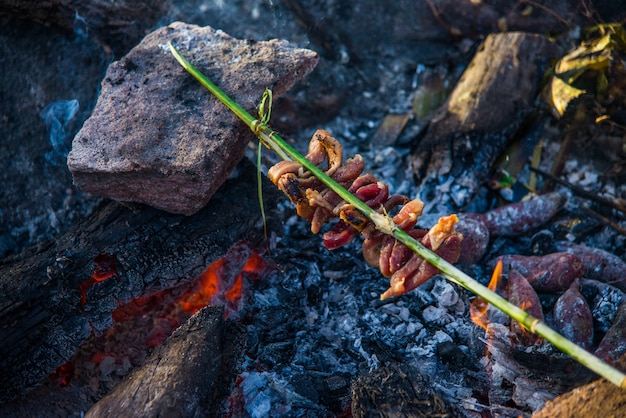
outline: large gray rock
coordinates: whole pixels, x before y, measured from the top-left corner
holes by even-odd
[[[223,90],[253,115],[265,88],[271,88],[277,99],[314,68],[318,59],[317,53],[297,48],[285,41],[275,40],[260,42],[237,40],[218,30],[175,22],[150,34],[118,62],[112,63],[102,84],[102,91],[93,113],[74,139],[68,161],[75,185],[85,192],[117,200],[144,203],[169,212],[190,215],[203,208],[243,155],[246,144],[253,136],[250,130],[182,68],[170,53],[167,42],[171,41],[181,53]]]

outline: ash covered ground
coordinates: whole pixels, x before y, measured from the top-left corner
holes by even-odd
[[[288,202],[272,209],[283,221],[285,230],[271,231],[271,254],[266,257],[278,269],[265,281],[252,285],[240,318],[247,321],[249,346],[240,384],[233,393],[232,409],[257,417],[267,413],[294,415],[340,415],[349,411],[353,380],[388,364],[401,364],[428,377],[436,393],[471,416],[486,402],[488,379],[484,365],[486,342],[485,333],[469,321],[470,295],[438,276],[407,296],[381,302],[378,297],[387,287],[388,281],[363,261],[358,240],[346,248],[330,252],[323,247],[320,237],[312,235],[306,222],[297,218]],[[419,197],[411,165],[411,149],[428,119],[413,118],[392,144],[372,141],[386,114],[411,112],[427,74],[440,74],[451,87],[473,55],[482,34],[453,39],[433,17],[425,2],[411,9],[412,2],[349,4],[345,2],[202,1],[174,2],[168,14],[159,21],[160,26],[176,20],[219,28],[235,37],[259,40],[281,38],[319,52],[322,58],[314,73],[274,106],[272,125],[304,152],[314,130],[325,128],[343,143],[345,156],[362,153],[368,171],[389,185],[392,192]],[[89,213],[100,201],[72,189],[71,176],[62,163],[69,141],[93,108],[100,79],[112,58],[79,31],[47,37],[51,29],[8,20],[3,33],[5,56],[18,56],[18,49],[40,57],[46,66],[31,65],[22,60],[10,83],[33,93],[29,102],[15,94],[5,96],[18,105],[4,107],[2,123],[9,133],[3,145],[10,152],[2,153],[5,167],[0,250],[6,256],[64,232],[75,219]],[[626,196],[623,174],[605,175],[624,164],[609,147],[583,142],[565,166],[564,178],[608,199]],[[606,249],[624,258],[625,237],[596,220],[580,216],[578,197],[574,197],[551,229],[552,236]],[[506,252],[532,253],[533,234],[493,241],[486,258]],[[557,121],[545,144],[540,167],[548,172],[562,139]],[[35,80],[46,80],[51,71],[60,82],[23,85],[20,72]],[[310,22],[294,18],[294,7],[301,2],[308,6]],[[484,210],[492,203],[485,188],[471,207]],[[479,264],[468,271],[485,284],[490,274]],[[70,80],[78,61],[81,65],[80,80]],[[46,127],[46,115],[52,115],[56,128]],[[49,48],[32,48],[46,37]],[[276,161],[275,157],[266,155],[264,169]],[[22,37],[23,43],[12,45],[6,40]],[[432,218],[425,215],[422,227],[430,227]],[[529,171],[521,172],[520,181],[528,181]],[[526,414],[532,409],[527,404],[518,411]],[[79,99],[79,108],[74,110],[72,99]],[[63,109],[48,106],[53,103],[65,104]],[[38,156],[33,160],[29,154],[34,147]],[[415,25],[408,21],[422,17]],[[573,226],[571,219],[583,219]]]
[[[319,238],[311,235],[307,225],[291,216],[292,208],[288,204],[283,209],[286,216],[286,234],[276,238],[271,260],[278,270],[261,287],[255,286],[243,308],[252,317],[247,327],[250,339],[250,352],[245,366],[249,368],[240,384],[246,411],[254,416],[260,402],[270,406],[273,414],[285,407],[296,415],[308,411],[334,415],[349,412],[351,403],[351,386],[354,379],[374,371],[384,365],[399,364],[408,370],[419,370],[423,375],[434,377],[432,384],[453,402],[472,402],[471,398],[480,397],[480,380],[487,377],[480,373],[480,358],[484,353],[483,332],[470,322],[468,311],[470,302],[464,292],[442,278],[436,278],[409,295],[385,301],[378,300],[389,283],[377,270],[367,265],[362,259],[358,242],[330,253],[323,247]],[[267,390],[267,383],[275,390]]]

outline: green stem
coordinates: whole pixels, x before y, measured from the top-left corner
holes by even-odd
[[[331,190],[336,193],[346,202],[352,205],[376,225],[378,229],[387,234],[391,235],[441,271],[444,277],[480,297],[552,344],[586,367],[620,387],[626,388],[626,375],[586,351],[551,329],[544,323],[490,290],[424,246],[394,224],[390,217],[380,214],[353,195],[327,175],[281,138],[264,123],[256,119],[234,101],[191,64],[169,43],[171,51],[180,64],[251,129],[264,145],[276,152],[283,160],[291,159],[296,161],[309,171]]]

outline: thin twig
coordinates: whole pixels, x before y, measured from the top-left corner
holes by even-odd
[[[623,228],[618,224],[610,219],[591,209],[584,206],[580,206],[583,211],[599,220],[599,221],[612,228],[626,237],[626,229]]]
[[[424,246],[396,225],[389,216],[377,212],[350,193],[282,139],[263,122],[254,118],[223,92],[183,57],[170,43],[170,49],[179,63],[217,98],[243,121],[254,133],[265,146],[296,161],[315,176],[326,186],[338,195],[346,202],[352,205],[372,222],[381,231],[392,236],[428,262],[439,269],[444,277],[468,290],[499,309],[531,331],[540,336],[586,367],[620,387],[626,388],[626,375],[594,356],[548,327],[546,324],[487,288]]]
[[[539,174],[554,182],[562,185],[566,187],[571,190],[575,194],[586,199],[592,200],[596,202],[610,207],[625,214],[626,214],[626,207],[625,207],[612,200],[599,196],[580,187],[570,183],[540,169],[531,166],[530,170]]]
[[[558,20],[565,24],[567,26],[571,28],[575,27],[575,25],[562,17],[557,13],[551,9],[535,1],[531,0],[519,0],[521,4],[522,3],[525,3],[543,10],[554,17]]]
[[[434,5],[431,0],[425,0],[425,1],[430,9],[435,19],[445,31],[454,36],[455,36],[450,26],[442,19],[441,15]]]

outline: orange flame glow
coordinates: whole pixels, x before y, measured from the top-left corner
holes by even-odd
[[[225,292],[225,296],[226,300],[232,303],[237,304],[242,295],[243,285],[243,279],[241,274],[237,276],[237,277],[235,282],[231,288]]]
[[[80,301],[81,305],[86,305],[87,296],[86,292],[90,287],[96,283],[101,282],[110,278],[117,274],[117,266],[119,262],[115,256],[107,253],[102,253],[94,258],[95,267],[91,277],[80,284],[79,291],[81,295],[81,299]]]
[[[486,330],[490,322],[487,313],[489,305],[483,298],[479,297],[473,300],[470,306],[470,315],[473,322],[477,325]],[[502,260],[499,260],[495,267],[492,275],[487,287],[492,291],[496,291],[501,279],[502,273]]]
[[[262,276],[267,270],[269,265],[261,256],[249,251],[232,252],[212,263],[192,282],[178,287],[178,288],[165,290],[152,295],[139,297],[121,305],[111,313],[114,320],[117,324],[159,309],[162,317],[167,317],[176,327],[204,307],[210,305],[224,305],[226,317],[239,309],[241,300],[245,290],[244,274],[250,278]]]
[[[114,325],[105,333],[94,337],[96,343],[91,347],[99,350],[90,355],[90,363],[99,365],[105,357],[112,357],[119,366],[127,359],[134,365],[141,361],[147,351],[160,345],[171,335],[173,331],[199,310],[208,305],[223,305],[225,317],[238,312],[246,292],[246,288],[251,282],[260,280],[267,274],[271,267],[261,256],[242,244],[234,247],[222,258],[211,264],[193,281],[151,294],[140,296],[126,302],[118,301],[118,307],[111,313]],[[93,275],[80,286],[83,305],[86,300],[86,291],[97,282],[105,280],[117,274],[119,263],[114,256],[94,258],[95,268]],[[74,365],[72,360],[59,368],[50,376],[62,385],[67,385],[72,378]],[[126,352],[124,347],[118,347],[120,335],[124,338],[133,338]],[[127,336],[130,329],[132,337]]]
[[[64,364],[60,366],[51,373],[51,377],[56,380],[58,384],[62,387],[67,386],[73,377],[75,370],[74,364],[69,361]]]
[[[116,266],[119,262],[116,257],[108,253],[100,254],[94,258],[95,267],[93,272],[92,277],[96,282],[100,282],[105,280],[111,277],[117,273]]]
[[[225,262],[225,258],[220,258],[209,266],[196,280],[195,285],[186,292],[180,299],[180,307],[185,311],[193,315],[202,308],[212,303],[213,297],[218,294],[220,285],[220,271],[223,267]]]
[[[257,253],[253,252],[248,259],[248,260],[242,269],[242,272],[251,273],[256,273],[267,270],[268,266],[267,262]]]
[[[529,329],[521,323],[519,323],[520,331],[522,335],[521,339],[527,345],[532,345],[537,341],[541,339],[537,336]],[[520,308],[523,310],[528,312],[533,306],[532,301],[522,301]]]
[[[521,309],[526,311],[532,307],[533,305],[531,301],[523,301],[520,307]]]
[[[233,266],[227,265],[231,260],[226,257],[219,259],[208,267],[200,276],[193,287],[188,290],[180,299],[180,306],[183,311],[194,314],[202,308],[210,304],[222,304],[226,306],[225,315],[227,317],[239,308],[240,300],[243,294],[244,288],[243,273],[254,274],[260,273],[266,270],[268,265],[258,253],[251,252],[242,267],[233,269]]]

